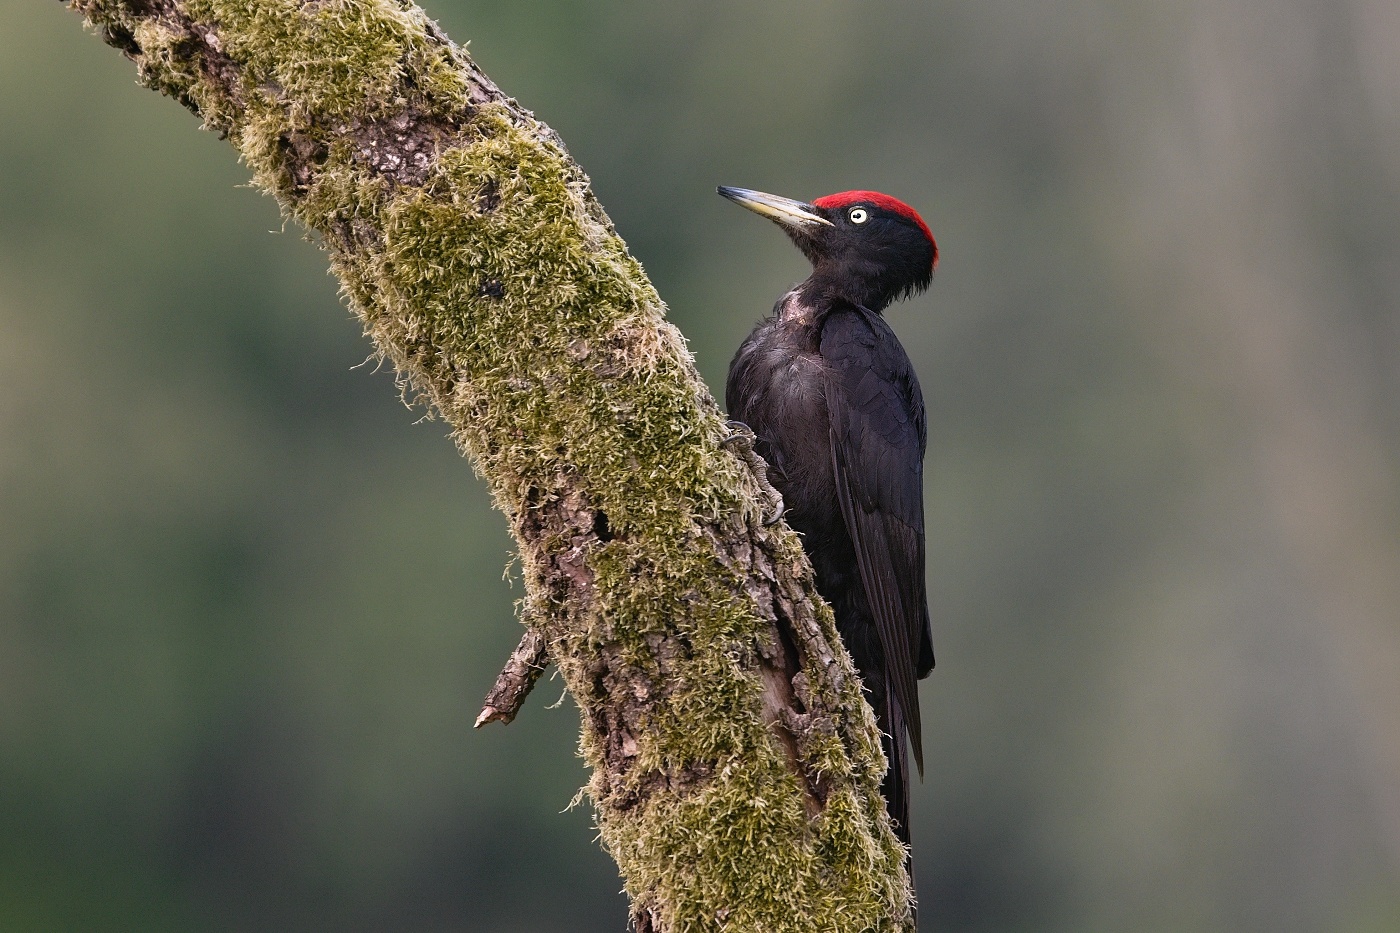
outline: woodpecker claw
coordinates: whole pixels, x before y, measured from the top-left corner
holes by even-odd
[[[726,426],[731,431],[718,441],[720,447],[726,448],[742,442],[751,447],[755,436],[751,428],[743,422],[731,420],[726,422]]]
[[[763,524],[766,528],[774,526],[783,520],[786,512],[785,504],[779,496],[775,513],[770,517],[764,519]]]

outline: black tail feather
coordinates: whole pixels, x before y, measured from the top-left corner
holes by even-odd
[[[904,727],[903,717],[897,701],[890,697],[888,717],[881,717],[882,747],[889,764],[882,786],[882,792],[896,834],[907,846],[911,840],[908,825],[909,813],[909,769],[907,745],[903,735]]]
[[[911,841],[909,826],[910,777],[906,734],[906,721],[898,701],[891,692],[887,696],[886,709],[876,709],[878,723],[881,730],[882,748],[889,763],[881,788],[895,834],[907,848]],[[914,868],[910,849],[905,864],[912,888],[914,882]]]

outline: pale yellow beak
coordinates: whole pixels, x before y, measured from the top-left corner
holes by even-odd
[[[717,193],[757,213],[785,226],[800,229],[808,229],[819,226],[833,226],[830,221],[821,216],[814,205],[775,195],[749,189],[724,186],[718,186]]]

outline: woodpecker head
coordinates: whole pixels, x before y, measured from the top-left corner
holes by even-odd
[[[838,296],[879,313],[894,300],[927,289],[939,256],[933,235],[915,210],[896,198],[876,192],[859,190],[829,195],[807,203],[747,189],[720,186],[717,193],[780,224],[814,266],[813,281]]]

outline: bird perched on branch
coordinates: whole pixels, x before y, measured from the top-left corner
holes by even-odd
[[[923,766],[917,684],[934,666],[925,584],[922,464],[926,443],[925,409],[916,375],[902,346],[880,313],[894,301],[928,287],[939,253],[927,226],[912,208],[891,196],[869,191],[847,191],[806,203],[742,188],[719,187],[721,195],[778,223],[813,265],[812,275],[783,296],[737,351],[729,370],[725,397],[730,416],[753,430],[756,449],[769,464],[771,483],[782,495],[789,524],[798,532],[814,568],[818,591],[834,610],[837,628],[862,678],[866,695],[878,718],[889,768],[881,788],[897,834],[908,844],[909,781],[906,734],[921,775]]]

